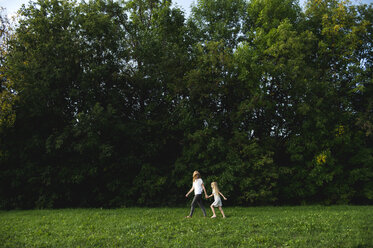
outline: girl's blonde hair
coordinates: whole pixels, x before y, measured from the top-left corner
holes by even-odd
[[[199,172],[198,171],[194,171],[193,174],[193,183],[196,179],[201,178],[201,176]]]
[[[212,182],[211,185],[212,189],[216,192],[219,192],[219,190],[217,182]]]

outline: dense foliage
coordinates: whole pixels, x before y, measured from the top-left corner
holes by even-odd
[[[192,172],[199,169],[209,192],[209,183],[216,179],[223,193],[230,199],[229,204],[240,205],[333,203],[373,203],[373,197],[373,5],[351,5],[347,2],[335,0],[310,0],[303,10],[295,0],[197,0],[189,17],[169,1],[153,0],[130,0],[126,1],[96,0],[86,1],[38,0],[22,8],[12,37],[1,30],[1,44],[0,208],[21,208],[150,206],[161,205],[173,206],[186,202],[184,195],[191,186]],[[8,30],[2,21],[2,30]]]

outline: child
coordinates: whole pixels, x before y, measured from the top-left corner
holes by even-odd
[[[210,207],[211,207],[213,214],[214,215],[210,218],[216,218],[216,216],[214,207],[218,207],[224,219],[226,217],[222,208],[222,202],[220,197],[219,194],[225,199],[223,200],[227,200],[227,198],[220,192],[218,187],[217,182],[213,182],[211,183],[212,193],[208,198],[212,197],[214,194],[214,201],[211,205]]]
[[[202,202],[202,191],[204,191],[206,200],[208,198],[207,195],[206,190],[202,181],[200,173],[198,171],[194,171],[193,176],[193,183],[192,187],[186,195],[186,198],[194,189],[194,193],[195,195],[191,204],[191,208],[190,213],[186,218],[191,218],[193,214],[196,204],[198,204],[202,210],[203,212],[204,217],[206,217],[206,212]]]

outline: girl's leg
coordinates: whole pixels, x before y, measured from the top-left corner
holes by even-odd
[[[216,216],[216,215],[213,204],[211,204],[210,207],[212,209],[213,215],[211,218],[215,218]]]
[[[195,195],[191,204],[191,208],[189,216],[186,217],[192,217],[195,207],[196,203],[197,205],[198,200],[198,196],[202,196],[200,195]]]
[[[224,219],[226,217],[223,210],[221,206],[219,206],[219,209],[223,216]]]
[[[200,194],[198,199],[197,200],[198,205],[199,205],[202,210],[204,217],[206,217],[206,213],[202,200],[202,195]]]

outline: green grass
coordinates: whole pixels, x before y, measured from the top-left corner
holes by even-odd
[[[219,211],[217,219],[203,218],[201,211],[198,207],[192,219],[183,218],[189,213],[189,208],[128,208],[107,210],[99,209],[30,210],[26,211],[0,211],[0,247],[356,247],[373,247],[373,206],[306,206],[302,207],[272,207],[224,208],[227,218],[223,220]],[[210,216],[212,210],[207,209]]]

